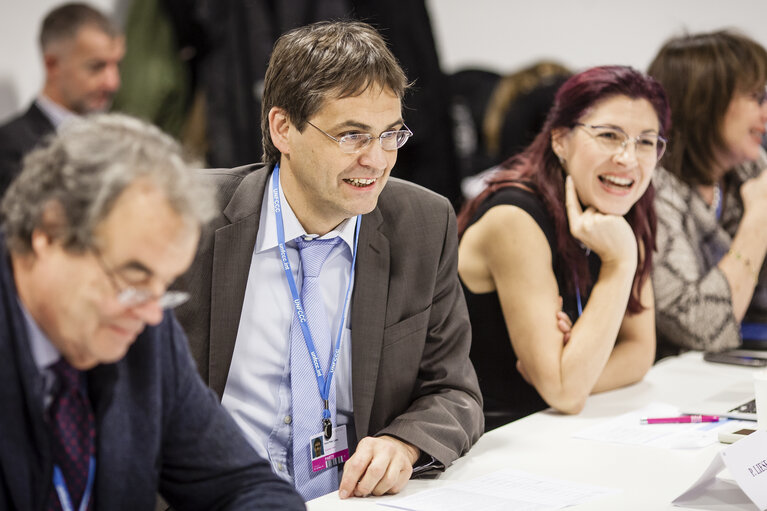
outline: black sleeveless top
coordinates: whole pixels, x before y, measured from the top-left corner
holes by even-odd
[[[472,326],[472,343],[470,356],[476,370],[484,400],[486,431],[544,409],[548,407],[535,388],[526,382],[516,368],[517,358],[512,348],[497,292],[475,294],[463,286]],[[541,200],[532,192],[516,187],[508,187],[500,190],[486,199],[479,207],[471,223],[476,223],[492,206],[511,205],[519,207],[530,215],[544,233],[551,249],[553,270],[563,299],[563,309],[574,322],[578,319],[577,299],[575,294],[562,292],[566,289],[565,273],[572,270],[563,267],[563,263],[558,255],[554,223]],[[589,270],[594,283],[598,277],[600,261],[596,254],[591,253],[588,257]],[[584,308],[589,297],[587,293],[581,299]],[[526,243],[521,238],[518,243]]]

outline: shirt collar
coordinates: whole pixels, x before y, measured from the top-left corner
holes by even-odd
[[[263,196],[259,229],[255,249],[257,253],[274,248],[278,246],[276,219],[272,197],[272,190],[274,175],[273,171]],[[284,195],[282,184],[280,182],[279,187],[280,201],[282,212],[286,243],[300,236],[309,235],[298,220]],[[353,254],[355,232],[357,225],[357,216],[345,220],[331,231],[319,238],[328,239],[339,236],[348,247]]]
[[[67,122],[80,116],[60,105],[41,93],[36,100],[37,105],[49,119],[56,129],[65,122]]]
[[[29,339],[30,347],[35,364],[39,371],[42,371],[59,360],[61,354],[43,332],[39,326],[34,320],[29,312],[20,300],[17,300],[22,311],[27,329]]]

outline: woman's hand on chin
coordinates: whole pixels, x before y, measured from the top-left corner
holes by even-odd
[[[603,265],[620,263],[629,265],[635,270],[637,263],[637,243],[633,231],[623,216],[605,215],[590,207],[584,211],[581,207],[572,178],[568,176],[566,180],[566,207],[570,231],[574,237],[598,255]]]

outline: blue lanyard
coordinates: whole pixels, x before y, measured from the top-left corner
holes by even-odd
[[[54,465],[53,472],[53,482],[63,511],[75,511],[62,473],[58,465]],[[95,458],[91,456],[89,462],[89,468],[87,482],[82,498],[78,507],[78,511],[86,511],[92,492],[95,475]]]
[[[717,221],[721,219],[722,213],[723,199],[721,186],[717,183],[715,186],[715,192],[717,199],[716,211],[715,213]]]
[[[573,275],[576,298],[578,313],[578,317],[582,316],[583,311],[582,300],[580,292],[578,276],[576,270],[573,270]],[[586,253],[587,259],[590,254],[591,250],[586,247]]]
[[[332,433],[331,414],[329,408],[329,399],[330,387],[335,371],[341,345],[342,336],[351,287],[353,283],[359,234],[361,221],[361,216],[357,217],[356,229],[350,274],[345,295],[332,361],[329,368],[327,377],[324,376],[306,318],[302,301],[298,292],[287,253],[279,190],[279,163],[274,168],[272,183],[273,202],[275,213],[278,242],[283,268],[291,293],[296,314],[303,333],[305,342],[314,368],[320,394],[324,404],[322,423],[325,431],[325,436],[329,439]]]
[[[580,317],[583,311],[581,295],[580,293],[577,273],[574,269],[573,274],[575,291],[576,295],[576,299],[578,312],[578,317]]]

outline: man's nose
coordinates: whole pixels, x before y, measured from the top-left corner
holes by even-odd
[[[379,139],[374,138],[368,146],[363,149],[360,156],[360,163],[365,166],[380,170],[385,170],[389,162],[387,152],[383,148]]]
[[[104,89],[111,92],[115,92],[119,89],[121,81],[120,77],[119,68],[116,64],[112,65],[109,65],[104,69],[103,80],[102,84]]]
[[[163,310],[159,302],[159,296],[144,303],[138,305],[133,308],[134,313],[145,323],[153,326],[158,324],[162,321],[163,315]]]

